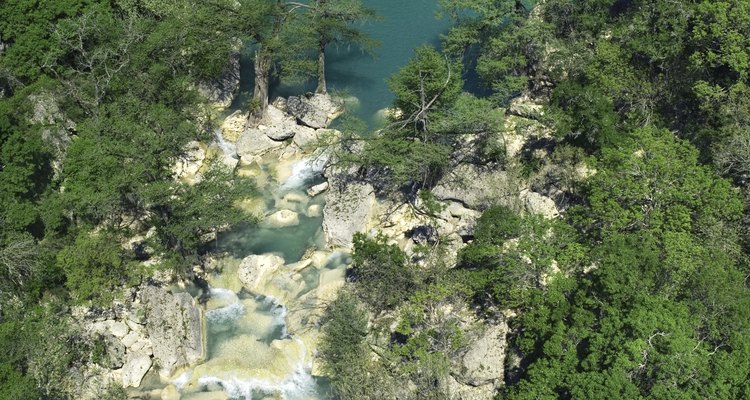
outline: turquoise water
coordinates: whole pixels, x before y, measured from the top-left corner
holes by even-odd
[[[372,124],[376,121],[374,117],[377,111],[390,106],[394,98],[386,83],[386,79],[404,65],[413,55],[415,48],[426,43],[438,47],[440,34],[446,33],[450,25],[448,19],[436,19],[437,0],[365,0],[366,5],[376,10],[383,19],[379,21],[369,22],[360,27],[381,44],[373,56],[363,53],[360,49],[346,44],[332,45],[327,49],[326,72],[329,91],[357,97],[360,102],[359,107],[351,110],[354,115]],[[253,75],[251,53],[243,56],[241,87],[242,94],[233,107],[240,107],[251,96]],[[316,83],[312,81],[304,86],[286,86],[276,83],[271,89],[271,97],[296,95],[306,91],[313,91]]]

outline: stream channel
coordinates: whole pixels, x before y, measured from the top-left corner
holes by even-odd
[[[278,228],[265,225],[238,226],[219,236],[215,245],[227,256],[219,260],[222,272],[208,277],[211,297],[205,304],[207,327],[207,361],[165,381],[150,373],[140,390],[165,386],[182,400],[233,399],[253,400],[266,399],[306,400],[328,398],[325,379],[314,377],[314,347],[319,327],[307,322],[318,319],[322,312],[320,298],[332,299],[344,280],[346,266],[350,259],[348,253],[328,250],[321,227],[324,196],[308,197],[304,190],[321,181],[319,166],[313,159],[302,159],[285,166],[277,159],[265,158],[261,164],[244,173],[253,176],[261,192],[253,207],[267,214],[284,209],[299,213],[299,225]],[[358,98],[357,106],[349,111],[372,125],[377,123],[378,111],[390,106],[393,99],[384,80],[412,57],[414,48],[426,43],[438,46],[440,34],[447,32],[449,22],[435,18],[436,0],[365,0],[366,5],[375,9],[384,20],[364,24],[362,28],[381,43],[374,57],[344,45],[327,50],[327,73],[329,90]],[[284,264],[250,294],[238,279],[239,265],[246,256],[270,254],[282,257]],[[244,107],[252,90],[252,60],[249,54],[242,56],[240,93],[227,113]],[[312,90],[315,86],[289,87],[275,85],[271,97],[297,94]],[[223,144],[221,136],[216,139]]]

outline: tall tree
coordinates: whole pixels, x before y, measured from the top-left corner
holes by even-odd
[[[354,44],[369,52],[379,43],[360,30],[355,24],[379,19],[375,10],[364,6],[362,0],[316,0],[309,9],[312,24],[316,41],[317,59],[317,75],[318,81],[316,93],[327,93],[325,70],[325,50],[331,43],[343,43]]]

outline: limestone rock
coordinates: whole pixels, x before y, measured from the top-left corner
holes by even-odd
[[[113,336],[114,336],[121,339],[123,338],[128,334],[129,330],[128,326],[125,323],[117,321],[114,321],[111,325],[109,329]]]
[[[233,143],[237,141],[244,131],[245,131],[248,119],[248,113],[245,113],[240,110],[237,110],[225,118],[221,126],[223,138],[226,140]]]
[[[172,294],[161,288],[152,286],[147,286],[141,290],[141,299],[146,308],[147,318],[146,326],[152,345],[153,354],[160,368],[160,374],[167,377],[176,368],[192,365],[205,359],[206,354],[205,339],[205,323],[202,311],[197,305],[194,299],[187,293]]]
[[[528,119],[539,120],[544,116],[544,106],[525,95],[514,98],[511,102],[510,106],[507,111],[508,114],[514,115]]]
[[[517,200],[517,192],[505,171],[497,170],[484,170],[474,165],[462,164],[455,168],[453,172],[442,179],[432,191],[436,198],[443,201],[452,201],[462,203],[463,206],[476,210],[482,210],[498,204],[515,207]]]
[[[313,197],[317,196],[318,195],[327,190],[329,186],[329,182],[323,182],[323,183],[310,187],[307,191],[308,196]]]
[[[264,133],[266,131],[258,128],[249,129],[242,133],[236,144],[237,154],[244,159],[251,159],[255,156],[260,156],[275,148],[282,146],[285,143],[273,140]]]
[[[454,376],[456,376],[458,381],[473,386],[479,386],[492,383],[499,386],[503,381],[504,375],[504,366],[506,343],[506,335],[508,331],[507,323],[503,322],[496,325],[487,325],[481,335],[475,340],[470,343],[468,349],[461,359],[458,371],[454,371]]]
[[[217,107],[222,108],[226,108],[230,106],[235,96],[239,90],[240,80],[240,55],[239,48],[241,44],[240,42],[236,50],[230,54],[229,62],[222,74],[218,78],[200,83],[198,87],[201,94]]]
[[[118,339],[111,335],[105,335],[101,338],[105,351],[100,364],[104,367],[111,369],[116,369],[122,367],[123,365],[126,353],[126,346]]]
[[[311,96],[291,96],[287,99],[286,106],[287,112],[295,117],[300,123],[312,128],[324,128],[337,116],[342,112],[342,107],[331,99],[330,95],[319,94],[315,94]]]
[[[173,171],[178,179],[185,180],[189,182],[193,182],[197,181],[197,175],[205,160],[207,155],[207,150],[206,146],[197,141],[191,141],[186,145],[184,154],[182,158],[178,159],[176,164],[173,168]]]
[[[312,218],[321,216],[322,214],[323,207],[321,205],[317,204],[313,204],[308,207],[305,213],[306,216]]]
[[[242,260],[238,270],[239,279],[247,290],[254,291],[258,288],[261,283],[272,275],[276,271],[284,265],[284,259],[278,256],[271,254],[263,255],[251,255]]]
[[[344,185],[335,180],[331,180],[331,188],[326,195],[326,203],[323,210],[323,229],[329,245],[348,247],[352,246],[352,237],[355,232],[365,232],[375,200],[374,190],[370,184],[352,183]]]
[[[291,138],[295,136],[295,127],[287,125],[278,125],[274,126],[271,126],[263,132],[271,139],[275,141],[283,141]]]
[[[450,395],[450,399],[455,400],[491,400],[496,398],[495,388],[493,384],[489,384],[478,386],[474,386],[460,383],[453,376],[447,376],[447,388]]]
[[[140,386],[142,379],[152,365],[152,360],[148,355],[138,352],[132,352],[128,354],[128,358],[122,370],[122,382],[124,387],[136,387]]]
[[[295,226],[299,225],[299,218],[298,213],[287,209],[283,209],[276,212],[270,215],[265,219],[263,224],[270,227],[277,228],[281,228],[286,227]]]
[[[529,190],[523,190],[519,196],[523,203],[525,210],[530,213],[540,214],[549,219],[559,217],[559,211],[558,211],[554,201],[550,198]]]

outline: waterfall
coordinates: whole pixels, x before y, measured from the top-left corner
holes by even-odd
[[[322,175],[326,166],[328,161],[328,157],[324,155],[319,155],[297,161],[292,167],[292,173],[279,187],[280,191],[285,191],[304,188],[303,187],[311,182],[316,178]]]
[[[237,153],[236,146],[232,143],[228,142],[224,139],[221,128],[216,128],[213,130],[216,143],[226,157],[230,157],[236,159],[240,159]]]

